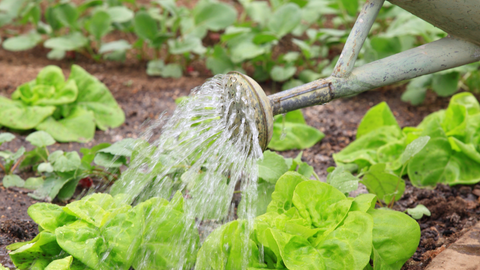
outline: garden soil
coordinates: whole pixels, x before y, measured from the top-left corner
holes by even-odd
[[[125,112],[127,121],[118,128],[105,131],[96,131],[94,140],[87,143],[56,143],[50,149],[77,150],[83,147],[91,147],[102,142],[114,143],[125,138],[137,138],[162,113],[172,113],[175,107],[174,99],[188,95],[191,89],[203,83],[210,75],[202,68],[195,69],[180,79],[166,79],[147,76],[145,72],[146,62],[138,61],[123,63],[97,63],[81,57],[74,62],[83,67],[106,85]],[[391,86],[368,92],[346,99],[336,100],[324,105],[303,109],[307,123],[325,133],[325,139],[303,152],[303,160],[314,166],[316,172],[322,180],[326,178],[326,169],[334,164],[332,154],[338,152],[355,139],[356,129],[361,119],[368,109],[382,101],[387,102],[401,127],[418,125],[425,116],[440,109],[447,107],[449,99],[428,93],[425,103],[421,106],[415,107],[401,101],[400,97],[405,88],[398,86]],[[480,219],[480,185],[450,187],[441,185],[432,190],[414,188],[407,182],[407,187],[404,197],[395,205],[396,209],[402,211],[420,204],[426,205],[433,214],[429,217],[424,217],[419,222],[422,232],[421,243],[413,257],[407,262],[403,269],[424,269],[433,258],[457,239]],[[27,213],[28,207],[36,201],[27,196],[27,189],[5,189],[0,183],[0,264],[12,267],[5,247],[14,242],[30,240],[38,233],[38,229]],[[71,61],[51,61],[45,58],[46,51],[40,47],[26,52],[11,53],[0,49],[0,95],[7,97],[21,84],[34,79],[42,67],[49,64],[59,65],[68,77]],[[24,140],[28,132],[17,134],[16,139],[1,146],[0,150],[16,150],[21,146],[31,149],[30,144]],[[271,83],[261,85],[269,94],[275,91],[276,86]],[[289,157],[295,157],[301,151],[285,151],[280,154]],[[0,129],[0,132],[6,132],[6,129]],[[0,179],[4,177],[0,171]]]

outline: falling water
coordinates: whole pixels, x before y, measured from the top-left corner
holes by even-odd
[[[252,230],[255,210],[253,204],[256,194],[257,170],[256,161],[263,156],[258,140],[258,133],[255,123],[253,108],[247,103],[249,93],[236,84],[234,76],[220,75],[211,79],[199,87],[195,88],[187,99],[180,104],[169,119],[163,116],[151,126],[142,137],[148,141],[160,131],[160,137],[149,145],[143,142],[138,142],[128,169],[123,173],[122,178],[112,186],[112,193],[128,193],[129,203],[137,204],[153,197],[160,197],[170,200],[177,191],[181,191],[185,202],[184,206],[185,218],[193,221],[194,227],[199,231],[201,242],[215,228],[237,216],[247,217],[247,229]],[[190,233],[187,228],[172,231],[179,244],[175,250],[170,250],[168,256],[176,257],[172,261],[179,262],[170,269],[186,269],[184,263],[189,260],[189,252],[198,248],[198,244],[191,240]],[[235,193],[241,193],[246,207],[241,209],[242,213],[235,212],[238,199]],[[136,270],[149,268],[147,263],[135,266]],[[145,257],[159,255],[146,252]],[[154,233],[147,233],[146,237],[155,237]],[[248,261],[244,259],[244,270]]]

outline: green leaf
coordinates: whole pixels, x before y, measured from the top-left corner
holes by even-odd
[[[292,77],[295,73],[296,72],[296,68],[295,66],[285,67],[279,66],[275,66],[271,69],[270,74],[271,78],[275,81],[279,81],[279,82],[287,80]]]
[[[54,158],[53,159],[51,155],[48,160],[53,163],[53,167],[54,171],[60,172],[64,172],[73,171],[79,168],[81,161],[78,152],[74,151],[72,152],[62,153]],[[55,152],[59,153],[58,151]]]
[[[90,165],[93,161],[95,157],[95,156],[98,151],[108,147],[112,144],[108,143],[101,143],[99,144],[98,144],[89,149],[90,148],[81,148],[80,151],[83,155],[82,160],[81,158],[82,164],[86,165],[84,164]]]
[[[271,17],[272,16],[272,12],[270,7],[267,2],[257,1],[251,1],[253,2],[249,2],[246,6],[245,9],[249,17],[255,22],[259,24],[263,28]]]
[[[89,32],[94,36],[96,40],[99,40],[110,31],[110,27],[111,21],[110,16],[107,12],[103,11],[98,11],[94,13],[89,22]]]
[[[125,40],[121,39],[121,40],[114,41],[102,44],[99,50],[99,53],[103,54],[104,53],[116,51],[125,51],[131,49],[132,46]]]
[[[354,191],[358,189],[358,183],[360,180],[358,177],[354,176],[347,170],[345,166],[340,166],[335,168],[332,172],[327,175],[327,183],[331,185],[336,188],[343,193],[348,193],[352,191]]]
[[[62,259],[58,259],[51,262],[45,269],[46,270],[68,270],[72,269],[70,267],[73,261],[73,257],[71,256],[69,256]]]
[[[160,76],[162,73],[165,67],[165,65],[164,61],[160,59],[161,60],[152,60],[147,63],[147,71],[146,71],[149,76]]]
[[[25,182],[25,183],[23,187],[27,189],[34,190],[41,187],[43,185],[44,181],[42,177],[29,177]]]
[[[417,220],[421,219],[423,216],[423,215],[427,216],[431,216],[431,213],[428,208],[421,204],[419,204],[413,208],[410,208],[406,209],[407,213],[412,216],[412,218],[416,219]]]
[[[433,75],[426,75],[419,77],[412,80],[410,82],[407,86],[406,90],[402,95],[401,99],[403,100],[401,101],[409,102],[413,105],[418,105],[422,103],[424,101],[427,90],[427,88],[431,85],[432,81]]]
[[[173,54],[182,54],[186,53],[191,52],[199,54],[203,54],[206,50],[203,46],[201,41],[198,37],[190,36],[185,36],[187,37],[183,37],[176,39],[170,39],[168,40],[169,52]]]
[[[397,127],[399,130],[400,128],[394,116],[386,102],[381,102],[367,111],[366,115],[362,119],[358,127],[357,132],[357,139],[361,138],[364,135],[374,130],[384,126],[392,126]]]
[[[206,59],[206,64],[207,68],[211,70],[214,74],[222,74],[227,73],[234,70],[235,66],[224,48],[218,45],[214,45],[213,53]]]
[[[267,32],[263,32],[265,33],[260,33],[255,35],[255,36],[252,40],[254,44],[258,44],[259,45],[272,42],[278,40],[278,37],[274,34]],[[292,62],[287,60],[286,60],[288,62]],[[295,52],[290,52],[293,53],[297,53]]]
[[[24,158],[22,162],[20,164],[19,169],[24,169],[25,167],[34,166],[42,162],[47,160],[48,156],[47,152],[46,152],[45,148],[35,148],[31,151],[29,151],[24,154]]]
[[[106,11],[109,15],[111,19],[112,22],[119,23],[124,23],[129,21],[133,19],[134,17],[134,12],[129,9],[125,6],[112,6],[114,7],[109,7]]]
[[[9,175],[5,175],[3,179],[3,185],[5,188],[14,187],[23,187],[25,183],[25,181],[17,175],[13,174]]]
[[[52,49],[67,51],[71,51],[80,49],[86,46],[88,41],[88,39],[79,32],[73,32],[66,35],[58,37],[51,38],[46,41],[45,40],[44,47]]]
[[[401,164],[405,164],[424,148],[430,139],[430,137],[428,136],[423,136],[416,139],[409,144],[407,146],[401,157]]]
[[[37,168],[37,171],[40,173],[45,172],[49,172],[47,173],[53,172],[53,167],[50,163],[46,162],[39,164]]]
[[[60,255],[61,249],[56,242],[55,235],[49,232],[42,231],[36,238],[29,243],[22,246],[17,249],[9,254],[12,261],[18,269],[28,269],[32,264],[38,266],[42,269],[53,259],[52,257]],[[45,260],[39,265],[35,261],[40,258],[45,258]]]
[[[165,78],[171,77],[174,78],[179,78],[181,77],[183,73],[182,68],[179,64],[171,64],[165,65],[163,61],[164,60],[152,60],[148,62],[147,67],[147,74],[151,76],[161,76]]]
[[[125,116],[123,111],[117,103],[106,86],[79,66],[73,64],[69,79],[70,80],[74,80],[78,88],[78,96],[76,101],[71,105],[74,106],[76,105],[94,113],[95,120],[96,125],[99,129],[104,130],[120,126],[125,120]]]
[[[299,79],[305,83],[311,82],[320,78],[321,76],[321,74],[320,74],[308,69],[304,69],[304,70],[300,72],[299,77]]]
[[[4,132],[0,133],[0,145],[6,142],[9,142],[16,138],[15,137],[13,134],[7,132]]]
[[[263,158],[257,162],[258,170],[258,178],[263,179],[263,180],[272,184],[275,184],[278,179],[286,172],[287,172],[289,168],[286,163],[284,158],[282,156],[268,150],[263,153]]]
[[[136,13],[133,21],[135,33],[141,38],[145,40],[154,41],[159,31],[157,23],[157,21],[150,16],[147,11],[140,11]]]
[[[420,241],[420,228],[417,222],[403,213],[387,209],[370,209],[368,212],[373,218],[374,223],[373,228],[373,259],[374,269],[388,269],[399,270],[403,265],[415,252]]]
[[[20,85],[12,95],[12,99],[21,99],[25,104],[32,105],[61,105],[71,103],[77,98],[78,90],[74,81],[65,81],[62,70],[59,67],[50,65],[42,69],[39,73],[36,80]]]
[[[401,132],[397,126],[383,126],[368,133],[351,143],[337,154],[333,154],[333,158],[337,164],[344,164],[355,163],[358,167],[359,170],[374,164],[378,163],[378,155],[377,151],[382,147],[392,143],[396,143],[402,136]]]
[[[66,3],[55,6],[52,11],[53,15],[57,21],[61,23],[62,25],[72,27],[70,28],[75,28],[77,23],[77,20],[79,16],[78,12],[75,7],[70,3]]]
[[[279,151],[295,149],[304,149],[313,146],[325,136],[323,133],[316,129],[305,124],[305,121],[300,110],[294,111],[286,114],[284,123],[282,116],[275,117],[275,121],[273,127],[273,135],[268,147],[268,148]]]
[[[289,82],[284,83],[282,87],[282,91],[294,88],[295,87],[300,86],[304,84],[305,83],[299,80],[292,79],[288,81]]]
[[[232,24],[236,21],[237,16],[237,12],[235,8],[230,5],[223,3],[216,3],[212,2],[212,3],[201,5],[200,4],[198,8],[194,9],[194,19],[195,25],[205,27],[213,31],[218,31],[223,29]]]
[[[252,205],[254,205],[255,213],[253,213],[255,217],[266,213],[267,208],[271,201],[271,196],[275,189],[275,185],[267,182],[260,182],[257,186],[255,201],[251,202]],[[242,219],[247,219],[246,212],[246,201],[249,201],[248,194],[243,194],[240,202],[238,206],[237,215]]]
[[[74,221],[75,219],[64,212],[60,206],[54,204],[46,203],[38,203],[31,205],[28,209],[28,214],[44,231],[49,232],[54,232],[56,228],[60,227]]]
[[[223,225],[212,232],[206,239],[198,253],[196,268],[201,269],[246,269],[247,266],[254,266],[258,264],[259,252],[257,247],[253,241],[249,239],[247,227],[247,223],[243,220],[236,220]],[[248,250],[249,254],[245,254],[245,250]],[[244,255],[247,261],[243,261]],[[248,267],[248,269],[257,269]],[[211,255],[215,253],[215,257]]]
[[[377,195],[378,199],[384,201],[387,205],[393,200],[398,201],[402,196],[405,190],[405,181],[402,179],[386,170],[386,165],[383,163],[377,163],[379,164],[372,165],[363,178],[362,183],[368,188],[369,192]]]
[[[66,55],[66,51],[65,50],[57,49],[53,49],[47,54],[47,58],[51,60],[60,60],[64,59]]]
[[[136,269],[150,269],[161,268],[190,269],[195,262],[195,257],[199,244],[199,239],[198,232],[194,226],[194,220],[184,215],[184,213],[177,210],[168,205],[162,205],[160,198],[153,198],[143,203],[149,210],[145,212],[151,215],[144,226],[147,228],[154,228],[153,230],[144,232],[144,236],[149,235],[153,237],[143,237],[144,241],[141,245],[141,248],[136,252],[132,266]],[[185,256],[169,256],[172,254],[185,254]],[[147,253],[150,259],[145,261]]]
[[[25,140],[26,140],[36,147],[44,147],[52,145],[56,143],[52,136],[47,133],[43,131],[36,131],[27,136]]]
[[[362,270],[369,263],[372,246],[372,232],[374,225],[371,215],[357,211],[352,212],[349,212],[342,225],[326,237],[326,239],[317,246],[318,250],[325,260],[326,269],[357,269]]]
[[[93,161],[98,165],[109,168],[117,168],[128,163],[126,157],[130,157],[135,146],[138,145],[135,139],[125,139],[118,142],[108,147],[98,150]]]
[[[268,25],[269,29],[273,32],[280,38],[291,32],[300,23],[301,19],[301,9],[296,4],[292,3],[287,3],[276,10],[270,18]]]
[[[231,48],[231,59],[233,63],[239,63],[256,57],[265,53],[266,50],[267,49],[250,41],[244,41],[240,43]]]
[[[35,129],[42,130],[51,135],[56,141],[63,142],[68,142],[72,141],[77,142],[86,142],[91,140],[94,138],[95,128],[95,122],[96,120],[93,112],[85,110],[81,107],[73,107],[70,115],[60,120],[55,120],[55,118],[51,117],[48,118],[37,126]]]
[[[432,85],[433,90],[440,96],[444,97],[449,96],[457,92],[458,88],[457,86],[460,78],[460,73],[458,72],[449,72],[451,73],[441,74],[436,74],[433,76]]]
[[[296,172],[285,172],[278,180],[275,186],[275,190],[272,194],[272,199],[270,203],[267,208],[267,213],[271,212],[279,214],[285,213],[293,207],[293,200],[294,192],[298,184],[305,181],[309,179],[305,177]]]
[[[94,269],[98,268],[100,261],[100,254],[97,253],[97,250],[102,251],[107,249],[106,245],[99,233],[98,229],[83,220],[78,220],[70,224],[57,228],[55,232],[57,243],[63,250],[72,255],[90,268]]]
[[[295,189],[292,200],[301,217],[306,220],[317,228],[321,228],[321,233],[316,237],[320,238],[327,235],[336,228],[345,217],[352,203],[350,200],[343,200],[346,198],[344,194],[332,186],[325,183],[314,180],[309,180],[298,184]],[[272,196],[272,203],[273,201],[273,194]]]
[[[422,135],[426,135],[431,137],[425,148],[413,157],[408,166],[408,175],[413,185],[418,186],[434,186],[438,183],[444,183],[452,185],[457,184],[472,184],[480,181],[479,177],[480,173],[479,159],[476,158],[475,152],[468,152],[468,147],[464,147],[465,151],[461,150],[462,142],[453,138],[449,139],[445,133],[438,118],[433,118],[422,126],[424,129]],[[454,145],[457,150],[452,149],[452,145]]]
[[[70,181],[75,178],[73,173],[65,173],[65,174],[57,172],[56,174],[50,175],[45,178],[43,185],[32,193],[28,194],[31,197],[35,199],[40,200],[52,201],[57,195],[64,185]]]
[[[165,66],[162,73],[162,77],[167,78],[178,78],[182,77],[183,73],[182,68],[179,64],[173,63]]]
[[[2,45],[5,50],[12,51],[19,51],[28,50],[35,47],[42,39],[41,35],[40,35],[35,32],[34,32],[27,34],[9,38],[8,39],[4,41]]]
[[[129,138],[127,138],[115,143],[109,147],[98,150],[98,152],[107,153],[113,155],[129,157],[133,154],[132,153],[139,141],[135,139]]]

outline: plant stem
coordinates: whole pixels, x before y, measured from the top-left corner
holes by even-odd
[[[6,173],[7,173],[5,167],[4,168],[3,164],[0,163],[0,168]]]
[[[10,172],[11,173],[13,173],[17,167],[21,162],[24,158],[22,155],[21,159],[20,157],[11,169]]]

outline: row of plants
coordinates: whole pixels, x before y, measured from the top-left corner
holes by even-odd
[[[128,159],[132,153],[132,139],[125,139],[112,145],[108,143],[102,143],[90,148],[80,148],[81,155],[76,151],[65,152],[61,150],[51,152],[48,148],[56,143],[53,137],[44,131],[36,131],[27,136],[25,140],[35,147],[30,151],[26,151],[22,145],[15,153],[8,150],[0,151],[0,169],[5,173],[1,183],[5,188],[16,187],[24,188],[34,191],[29,196],[35,199],[45,201],[52,201],[56,198],[61,201],[68,201],[74,196],[78,185],[86,191],[90,187],[100,188],[105,187],[112,182],[116,181],[121,175],[120,166],[128,164]],[[10,133],[1,133],[0,138],[0,144],[11,141],[16,137]],[[18,172],[33,172],[33,176],[23,180]]]
[[[330,168],[326,183],[308,179],[316,176],[313,168],[301,160],[301,154],[294,159],[286,158],[267,150],[258,164],[258,195],[254,204],[258,206],[253,231],[249,230],[245,217],[230,222],[214,230],[201,245],[193,216],[185,216],[185,201],[195,194],[195,186],[173,185],[171,190],[166,191],[165,198],[148,198],[148,192],[141,198],[132,198],[132,193],[125,195],[122,183],[134,178],[132,174],[122,174],[111,188],[111,194],[94,194],[62,207],[47,203],[39,203],[29,207],[29,214],[42,230],[33,241],[9,245],[11,259],[19,269],[109,269],[113,268],[130,269],[166,269],[180,265],[187,269],[194,266],[204,269],[243,269],[247,264],[249,269],[305,269],[305,264],[314,269],[399,269],[415,251],[420,239],[420,229],[416,222],[403,213],[389,209],[403,194],[405,187],[403,176],[407,174],[414,185],[478,183],[477,173],[480,138],[479,126],[480,104],[470,92],[453,96],[447,109],[431,114],[417,127],[400,128],[388,106],[382,103],[370,109],[359,125],[357,139],[334,157],[338,167]],[[126,165],[128,156],[133,159],[149,145],[145,142],[127,141],[102,149],[84,150],[83,163],[111,164]],[[53,152],[36,168],[52,168],[53,173],[60,173],[75,162],[74,154]],[[27,139],[40,150],[55,142],[47,133],[39,131]],[[405,211],[417,219],[430,214],[423,205]],[[370,194],[349,198],[348,193],[357,189],[360,182],[366,185]],[[181,181],[186,166],[172,170],[171,181]],[[145,174],[145,181],[152,181],[162,162]],[[219,219],[218,210],[205,218]],[[186,257],[169,256],[186,250]],[[10,161],[9,166],[14,171],[19,162]],[[243,197],[238,207],[241,211],[247,198]],[[4,133],[1,140],[8,141],[12,136]],[[142,183],[137,184],[148,189],[156,186]],[[148,228],[155,228],[154,237],[138,237],[152,235]],[[220,187],[215,191],[220,198],[224,190]],[[250,250],[244,262],[245,250]],[[135,150],[126,146],[136,145]]]
[[[403,264],[415,251],[420,239],[420,228],[416,222],[403,213],[387,209],[375,209],[376,195],[366,194],[353,198],[346,197],[345,185],[337,185],[339,189],[332,185],[306,178],[314,174],[313,168],[300,160],[300,156],[295,159],[286,159],[272,152],[266,152],[263,161],[259,162],[260,184],[273,184],[274,188],[266,197],[268,201],[263,203],[254,222],[254,231],[248,231],[245,220],[239,219],[226,224],[213,231],[201,245],[198,231],[194,226],[194,218],[185,214],[184,207],[189,193],[177,189],[170,201],[160,198],[152,198],[139,201],[132,207],[129,203],[132,199],[130,194],[119,193],[113,196],[106,194],[93,194],[62,207],[48,203],[37,203],[29,208],[28,213],[39,226],[41,233],[31,241],[11,244],[8,248],[12,260],[18,269],[130,269],[168,269],[179,266],[188,269],[194,265],[200,269],[245,269],[248,263],[248,269],[305,269],[306,265],[314,269],[371,269],[381,267],[400,269]],[[350,175],[330,173],[331,183],[342,183]],[[246,265],[243,260],[245,250],[249,250]],[[127,181],[128,174],[122,174],[122,181]],[[182,251],[187,251],[184,257],[176,256]],[[286,172],[280,174],[280,167]]]
[[[20,85],[12,94],[10,99],[0,96],[0,125],[15,130],[28,130],[33,129],[45,131],[59,142],[86,142],[93,139],[96,128],[103,130],[120,126],[125,120],[124,113],[106,86],[78,65],[73,65],[68,79],[66,81],[62,70],[56,66],[47,66],[40,71],[35,80]]]
[[[418,187],[433,186],[439,183],[443,183],[451,185],[462,184],[474,184],[480,182],[480,104],[471,93],[465,92],[452,96],[447,110],[440,110],[429,115],[416,127],[405,127],[401,129],[387,104],[381,103],[370,109],[361,121],[357,131],[357,139],[333,157],[337,165],[353,165],[354,169],[362,173],[369,171],[381,165],[391,171],[396,172],[399,176],[408,175],[412,184]],[[402,152],[406,149],[408,144],[420,141],[423,148],[406,167],[402,161]]]
[[[149,198],[144,189],[140,194],[144,197],[133,197],[134,193],[130,189],[127,196],[124,183],[138,178],[129,173],[106,180],[115,181],[111,189],[112,196],[107,194],[94,194],[61,207],[51,203],[38,203],[30,207],[28,213],[39,226],[41,233],[33,240],[8,246],[11,258],[18,269],[130,269],[167,269],[180,265],[187,269],[194,265],[202,269],[243,269],[245,265],[243,260],[246,248],[250,250],[247,262],[249,269],[304,269],[305,264],[318,269],[367,269],[387,267],[398,270],[415,251],[420,237],[420,229],[416,222],[403,213],[387,209],[375,209],[376,201],[387,201],[382,194],[366,194],[350,199],[345,194],[356,189],[360,180],[347,171],[345,166],[338,167],[329,174],[327,184],[308,178],[316,176],[312,167],[301,161],[301,153],[294,159],[283,157],[273,152],[265,151],[263,159],[258,162],[258,195],[254,204],[258,206],[253,231],[247,230],[246,221],[241,218],[217,228],[200,246],[199,233],[194,226],[194,218],[185,216],[184,201],[195,195],[195,184],[182,190],[174,190],[182,185],[172,185],[173,189],[165,192],[165,198]],[[97,164],[126,165],[128,156],[133,160],[150,145],[145,142],[126,140],[113,145],[82,150],[81,164],[74,173],[82,177],[81,169],[87,165]],[[49,158],[61,154],[54,152],[36,168],[53,168],[52,173],[56,174],[74,169],[76,152],[63,154],[64,158]],[[55,142],[47,133],[40,131],[30,135],[28,141],[37,146],[33,151],[38,151]],[[172,169],[171,181],[181,181],[187,166]],[[405,150],[404,159],[406,165],[422,146]],[[154,181],[153,177],[161,167],[161,162],[145,175],[145,181]],[[410,209],[413,216],[420,219],[422,212],[418,209]],[[224,197],[224,190],[219,186],[213,196]],[[218,219],[218,210],[203,217]],[[77,185],[78,180],[70,180],[62,187]],[[136,182],[136,185],[155,189],[154,185]],[[246,198],[242,198],[238,207],[240,214]],[[174,256],[186,251],[185,257]],[[392,242],[403,244],[391,246]],[[403,241],[406,236],[410,241]],[[198,176],[199,185],[202,178]]]
[[[271,80],[285,83],[283,87],[288,88],[330,75],[338,57],[328,59],[330,47],[341,47],[347,37],[363,1],[353,0],[256,1],[246,0],[239,1],[241,7],[212,0],[202,0],[190,9],[171,0],[152,1],[145,5],[138,4],[135,0],[124,1],[116,0],[93,0],[77,5],[70,1],[48,1],[46,7],[40,6],[41,0],[32,1],[2,0],[0,4],[0,25],[20,25],[22,29],[30,29],[29,33],[21,32],[3,41],[4,49],[15,51],[30,49],[40,44],[51,50],[46,57],[53,59],[60,59],[74,52],[81,53],[96,60],[125,60],[127,53],[141,59],[148,59],[147,74],[167,77],[179,77],[192,68],[190,64],[195,60],[202,60],[213,75],[235,70],[248,73],[257,81]],[[373,27],[371,36],[364,45],[357,65],[370,62],[446,36],[444,32],[407,12],[390,4],[386,3]],[[480,78],[477,63],[465,67],[413,80],[402,99],[417,104],[422,103],[427,89],[432,89],[441,96],[452,95],[459,88],[477,92]],[[119,35],[130,39],[118,39]],[[286,44],[292,45],[285,49]]]

